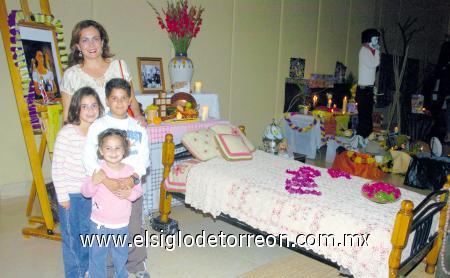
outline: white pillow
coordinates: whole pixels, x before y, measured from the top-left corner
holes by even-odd
[[[211,131],[205,128],[206,129],[200,129],[196,131],[190,132],[184,134],[181,140],[183,144],[189,151],[194,157],[202,161],[206,161],[211,159],[220,155],[218,147],[214,139],[215,134]]]
[[[195,159],[191,159],[193,160],[188,160],[181,162],[178,164],[173,166],[169,173],[169,176],[165,179],[164,184],[166,190],[170,192],[180,192],[184,193],[186,189],[187,177],[191,167],[201,162]]]
[[[226,160],[247,160],[252,159],[252,154],[245,143],[240,135],[224,134],[216,134],[215,138],[220,148],[221,152]]]
[[[245,144],[250,151],[250,152],[254,152],[256,149],[254,146],[240,130],[240,129],[232,125],[228,124],[219,124],[210,127],[210,130],[214,131],[217,134],[228,134],[237,135],[241,136]]]

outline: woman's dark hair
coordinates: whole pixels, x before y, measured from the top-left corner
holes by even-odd
[[[107,33],[103,26],[99,23],[93,20],[83,20],[78,23],[72,30],[72,35],[70,45],[69,62],[69,66],[71,66],[82,63],[84,61],[84,57],[79,55],[80,51],[76,45],[80,43],[81,31],[84,29],[90,27],[94,27],[100,34],[101,39],[103,43],[102,52],[102,59],[110,58],[114,56],[109,49],[109,38]]]
[[[91,96],[95,97],[96,100],[99,108],[99,117],[103,115],[104,111],[104,108],[96,91],[90,87],[82,87],[75,92],[71,99],[70,106],[69,106],[67,123],[78,125],[80,124],[80,119],[79,117],[81,109],[81,102],[83,98],[87,96]]]
[[[100,150],[102,147],[104,143],[104,139],[111,136],[116,136],[120,137],[122,141],[122,145],[124,149],[124,154],[123,158],[127,157],[129,153],[129,144],[126,131],[118,129],[113,128],[109,128],[101,132],[98,136],[98,146],[97,155],[99,159],[103,159],[103,157],[100,152]]]
[[[47,63],[44,51],[40,48],[38,48],[35,52],[34,58],[36,65],[35,63],[36,68],[38,66],[38,62],[36,58],[38,52],[41,52],[42,56],[43,64],[46,69],[49,69],[49,65]]]

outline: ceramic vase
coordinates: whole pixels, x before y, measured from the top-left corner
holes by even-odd
[[[180,53],[170,60],[168,67],[169,74],[171,82],[172,87],[174,92],[179,89],[189,90],[184,92],[190,93],[190,86],[192,78],[194,72],[194,68],[193,63],[191,59],[186,56],[188,54]]]

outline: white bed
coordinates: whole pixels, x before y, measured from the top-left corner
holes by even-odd
[[[353,175],[350,180],[341,177],[336,179],[329,176],[326,169],[311,166],[292,160],[274,156],[261,151],[255,151],[252,160],[230,162],[218,157],[192,166],[187,175],[185,203],[215,217],[223,214],[228,215],[256,229],[273,235],[286,234],[290,241],[294,242],[298,234],[333,234],[337,242],[341,242],[341,246],[303,245],[302,247],[329,260],[349,270],[354,277],[384,277],[397,275],[396,271],[391,272],[389,259],[394,242],[390,240],[398,231],[394,231],[397,215],[401,207],[405,208],[400,200],[390,204],[379,204],[366,199],[361,193],[361,186],[370,181]],[[309,166],[320,171],[322,176],[314,178],[321,196],[289,194],[285,188],[285,180],[291,176],[285,173],[287,169],[295,170],[302,166]],[[344,234],[370,234],[365,246],[343,246]],[[170,193],[162,189],[161,202],[161,220],[170,213]],[[426,196],[401,188],[401,199],[411,201],[418,205]],[[167,173],[173,163],[173,153],[171,159],[167,152],[173,150],[169,139],[166,143],[166,157],[163,152],[163,163],[166,167]],[[402,247],[401,261],[410,256],[412,239]],[[439,214],[436,214],[431,225],[431,233],[427,232],[427,237],[437,230]],[[434,240],[430,244],[434,247]]]

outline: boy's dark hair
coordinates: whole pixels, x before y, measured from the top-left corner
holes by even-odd
[[[129,142],[127,138],[127,134],[126,131],[118,129],[113,128],[109,128],[101,132],[98,136],[98,144],[97,155],[99,159],[103,159],[103,157],[100,152],[100,150],[103,146],[104,142],[103,142],[106,137],[113,136],[117,136],[121,138],[122,139],[122,143],[124,150],[124,154],[123,158],[127,157],[129,153]]]
[[[99,117],[103,115],[104,111],[104,108],[96,91],[90,87],[82,87],[75,92],[71,99],[70,106],[69,106],[67,122],[75,125],[79,125],[80,123],[80,119],[79,117],[81,109],[81,101],[84,97],[88,96],[92,96],[96,99],[99,109]]]
[[[124,79],[120,78],[113,78],[107,82],[105,86],[105,90],[106,98],[110,98],[109,97],[113,89],[122,89],[126,91],[129,98],[130,96],[131,98],[131,87],[129,83],[129,82]]]

